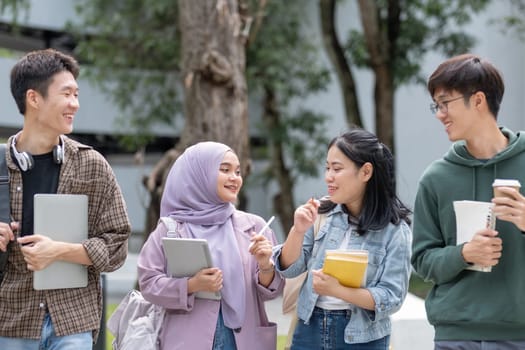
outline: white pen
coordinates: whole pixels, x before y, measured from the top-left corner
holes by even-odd
[[[258,233],[259,235],[263,233],[266,229],[268,229],[270,225],[273,221],[275,218],[275,216],[272,216],[266,223],[263,227]],[[248,249],[252,249],[251,248],[255,242],[251,242],[248,248]]]
[[[266,223],[263,227],[258,233],[258,234],[262,234],[265,230],[269,228],[270,224],[272,223],[275,218],[275,216],[272,216]]]

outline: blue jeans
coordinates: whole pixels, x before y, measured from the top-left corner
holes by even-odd
[[[236,350],[236,346],[235,339],[233,332],[233,330],[225,326],[221,310],[220,308],[214,337],[213,346],[213,350]]]
[[[344,331],[352,314],[350,310],[326,310],[315,307],[309,323],[305,325],[303,321],[299,320],[296,326],[292,341],[291,350],[342,350],[346,349],[353,350],[388,350],[389,346],[389,336],[366,343],[354,344],[347,344],[344,340]]]
[[[87,332],[64,336],[56,336],[49,313],[46,312],[42,328],[41,339],[37,340],[33,339],[18,338],[0,337],[0,349],[19,350],[92,350],[93,345],[92,332]]]

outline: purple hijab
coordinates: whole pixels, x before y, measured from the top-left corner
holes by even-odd
[[[200,142],[186,149],[182,155],[174,163],[168,175],[161,202],[160,216],[169,216],[180,222],[184,222],[191,237],[198,238],[203,238],[208,241],[214,265],[220,268],[223,273],[223,283],[221,305],[225,325],[230,328],[238,328],[242,325],[245,315],[245,291],[243,278],[244,274],[239,269],[243,266],[231,219],[235,209],[232,203],[222,201],[217,194],[217,183],[220,165],[227,151],[233,151],[226,145],[215,142]]]

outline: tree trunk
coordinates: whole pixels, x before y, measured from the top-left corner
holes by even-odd
[[[178,24],[181,36],[181,69],[184,92],[184,111],[185,125],[179,141],[174,150],[166,153],[145,182],[151,197],[148,211],[146,233],[151,232],[155,227],[159,216],[160,200],[166,176],[174,161],[186,147],[200,141],[218,141],[226,144],[234,150],[240,159],[243,176],[247,176],[249,172],[249,142],[247,104],[247,88],[245,76],[245,51],[246,35],[243,31],[244,19],[240,14],[238,1],[234,0],[197,1],[193,0],[178,0],[179,12]]]
[[[397,19],[389,17],[386,25],[382,26],[377,6],[374,1],[364,0],[359,0],[360,13],[365,39],[370,61],[370,66],[374,73],[375,79],[374,98],[376,109],[375,113],[376,127],[376,133],[379,139],[385,144],[394,152],[394,127],[393,118],[394,90],[393,75],[390,64],[393,58],[392,53],[392,49],[398,36],[393,37],[387,28]],[[393,8],[389,8],[389,16],[392,9]]]
[[[328,56],[334,67],[337,78],[341,86],[342,96],[344,103],[347,124],[362,127],[363,125],[361,117],[358,99],[353,75],[347,61],[342,47],[338,39],[335,27],[335,14],[336,0],[320,0],[320,17],[322,36],[323,42]]]
[[[179,21],[182,47],[182,72],[185,96],[184,107],[186,123],[180,141],[183,147],[201,140],[212,140],[222,142],[232,147],[240,158],[243,174],[247,175],[249,164],[247,98],[247,89],[245,75],[245,45],[246,39],[241,33],[243,23],[239,14],[238,2],[234,0],[199,1],[191,0],[179,0]]]
[[[294,182],[291,177],[290,172],[287,168],[284,159],[284,151],[281,139],[277,140],[269,139],[269,148],[270,168],[272,169],[274,177],[278,181],[280,192],[274,196],[273,201],[274,209],[281,223],[286,238],[288,231],[292,226],[295,207],[293,192],[294,186]],[[277,107],[277,103],[275,95],[271,89],[266,88],[264,98],[264,110],[263,119],[268,130],[277,130],[282,128],[280,120],[280,113]]]
[[[394,106],[394,89],[390,71],[389,71],[388,67],[382,66],[374,68],[375,78],[374,98],[375,106],[376,133],[379,140],[389,147],[392,152],[395,152],[394,135],[394,120],[393,116]]]

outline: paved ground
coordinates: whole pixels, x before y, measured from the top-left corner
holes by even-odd
[[[417,297],[409,294],[403,306],[400,311],[393,315],[392,320],[393,325],[392,328],[391,350],[408,349],[429,350],[433,349],[433,341],[434,331],[426,319],[426,315],[424,305],[424,301]],[[117,271],[106,275],[106,295],[108,303],[118,303],[128,291],[134,288],[137,276],[136,272],[137,254],[129,254],[125,265]],[[281,307],[282,299],[278,298],[266,303],[266,309],[270,320],[278,324],[278,334],[283,336],[287,334],[291,316],[282,314]]]

